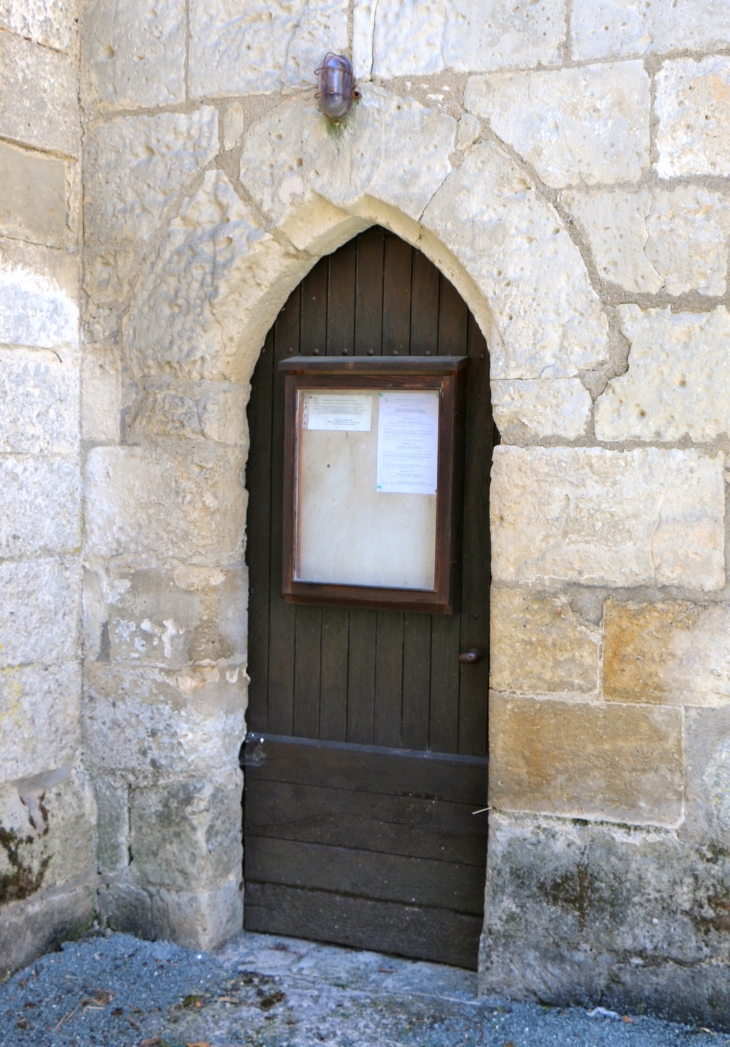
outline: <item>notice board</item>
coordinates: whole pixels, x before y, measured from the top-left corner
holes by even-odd
[[[278,365],[285,374],[285,437],[283,559],[283,593],[289,602],[374,606],[451,613],[457,586],[461,504],[466,358],[440,357],[321,359],[299,356]]]

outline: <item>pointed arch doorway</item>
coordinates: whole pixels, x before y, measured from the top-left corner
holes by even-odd
[[[269,333],[255,371],[248,416],[251,442],[248,464],[249,676],[248,736],[244,749],[244,920],[246,929],[313,939],[476,968],[484,899],[487,815],[471,813],[486,806],[490,555],[488,497],[493,436],[487,343],[462,298],[423,253],[377,225],[320,260],[290,296]],[[281,595],[283,428],[283,378],[276,365],[289,355],[339,354],[469,355],[461,597],[459,610],[451,615],[291,605]],[[459,662],[459,653],[480,651],[478,662]]]

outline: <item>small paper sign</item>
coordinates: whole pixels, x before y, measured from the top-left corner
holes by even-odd
[[[379,492],[389,493],[436,494],[438,470],[438,441],[439,395],[438,391],[379,393],[379,401],[376,487]]]
[[[368,393],[332,392],[334,393],[306,393],[304,397],[302,427],[309,430],[367,432],[371,431],[372,415],[372,396]]]

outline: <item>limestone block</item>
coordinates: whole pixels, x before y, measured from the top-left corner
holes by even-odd
[[[85,225],[84,284],[89,294],[124,301],[140,270],[140,255],[163,219],[166,209],[176,198],[185,182],[218,153],[218,113],[214,108],[206,106],[189,114],[165,113],[148,116],[123,117],[97,126],[88,136],[84,216]]]
[[[111,352],[100,352],[89,349],[84,352],[81,375],[81,426],[84,439],[105,442],[117,442],[119,438],[121,384],[117,361]]]
[[[372,223],[349,218],[340,208],[355,210],[365,197],[372,198],[416,221],[451,170],[450,154],[454,151],[456,123],[450,116],[428,109],[415,100],[399,98],[382,89],[363,84],[362,95],[345,122],[335,129],[319,112],[310,98],[291,100],[251,127],[245,137],[241,160],[241,180],[265,213],[297,246],[314,254],[326,253]],[[329,231],[335,232],[340,242],[331,246],[325,242]]]
[[[359,82],[371,78],[373,59],[373,41],[376,12],[379,0],[355,0],[353,8],[352,43],[352,61],[354,76]]]
[[[575,0],[571,19],[572,57],[579,59],[597,59],[612,56],[640,55],[677,49],[694,49],[723,47],[730,43],[730,27],[724,0],[686,0],[680,5],[628,3],[623,0]]]
[[[107,875],[117,873],[129,865],[129,784],[106,776],[99,776],[92,782],[98,815],[97,834],[97,861],[99,869]]]
[[[598,630],[577,620],[566,597],[492,587],[491,591],[490,686],[495,691],[528,694],[577,692],[582,693],[596,692],[598,683],[598,649],[600,638]]]
[[[148,388],[137,398],[125,418],[125,425],[129,433],[133,433],[138,440],[150,440],[155,443],[160,437],[182,437],[193,438],[202,436],[202,426],[194,391],[190,389],[191,395],[186,395],[177,388],[169,387],[161,389]],[[183,383],[186,387],[191,388],[195,383]],[[208,386],[214,383],[200,383]]]
[[[148,570],[124,575],[125,590],[111,593],[104,613],[108,638],[107,658],[112,662],[125,661],[181,670],[192,664],[217,664],[223,661],[232,663],[234,671],[246,658],[245,625],[246,582],[241,570],[199,569],[190,579],[191,568],[182,568],[182,573]],[[98,637],[89,637],[90,645],[95,645]]]
[[[725,197],[696,186],[680,186],[670,191],[639,190],[585,193],[580,191],[562,193],[561,202],[577,220],[579,227],[588,241],[600,276],[631,291],[655,293],[663,290],[674,295],[694,290],[707,295],[725,294],[728,260],[727,241],[730,234],[730,205]]]
[[[245,682],[242,673],[206,666],[175,673],[152,668],[130,668],[129,664],[115,666],[96,661],[86,665],[86,695],[82,711],[85,755],[89,766],[102,776],[115,775],[131,778],[137,785],[174,780],[187,775],[207,776],[213,769],[222,774],[238,768],[238,754],[244,738]],[[109,745],[109,737],[114,737],[114,746]]]
[[[0,0],[0,26],[24,38],[43,45],[58,51],[70,52],[75,50],[76,39],[77,7],[75,0]]]
[[[241,181],[269,220],[287,231],[286,218],[311,199],[312,192],[307,183],[303,166],[305,153],[304,140],[305,128],[318,120],[320,113],[312,96],[306,96],[287,101],[251,125],[244,138],[240,164]]]
[[[93,0],[85,16],[84,40],[87,74],[84,92],[88,101],[123,108],[139,108],[170,104],[184,101],[185,37],[185,5],[183,0],[142,0],[119,0],[115,4],[105,0]]]
[[[130,795],[130,840],[133,857],[132,871],[143,883],[161,887],[198,890],[210,888],[240,872],[242,859],[241,834],[241,810],[242,776],[240,770],[234,768],[228,775],[184,780],[168,784],[132,789]]]
[[[66,229],[66,181],[64,164],[59,160],[22,150],[0,142],[0,182],[3,186],[3,194],[0,200],[0,235],[8,236],[57,247],[64,246]]]
[[[14,868],[5,849],[0,847],[0,877],[10,879],[8,894],[2,901],[16,901],[33,895],[42,888],[48,888],[73,881],[94,869],[93,829],[95,818],[94,804],[85,780],[69,765],[0,786],[0,823],[16,846],[18,866]]]
[[[59,251],[4,238],[0,243],[0,344],[55,349],[64,346],[78,347],[78,291],[77,260]]]
[[[495,809],[598,819],[625,823],[676,826],[682,817],[683,778],[682,727],[681,710],[620,705],[608,705],[494,696],[490,701],[490,803]]]
[[[426,230],[456,256],[486,298],[496,329],[489,340],[493,379],[537,379],[574,377],[583,369],[600,366],[606,359],[607,323],[577,247],[573,244],[555,210],[538,194],[519,167],[499,148],[487,143],[473,147],[459,168],[449,176],[424,213],[422,223]]]
[[[656,192],[646,221],[648,238],[645,250],[648,260],[664,279],[664,290],[673,296],[694,290],[707,295],[724,295],[726,290],[726,274],[728,261],[727,242],[730,235],[730,205],[727,198],[693,186],[681,186],[670,192]]]
[[[225,386],[211,386],[198,390],[202,394],[196,398],[196,405],[203,436],[209,440],[248,448],[248,424],[246,410],[249,398],[249,390],[239,385],[230,384]]]
[[[426,3],[398,0],[355,0],[353,53],[357,75],[387,77],[434,74],[446,69],[462,72],[487,71],[505,68],[558,64],[564,34],[565,0],[519,0],[515,4],[502,0],[430,0]]]
[[[468,79],[464,107],[479,117],[489,120],[495,133],[531,163],[542,180],[554,187],[638,180],[649,165],[649,80],[641,62],[632,61],[547,72],[507,73]]]
[[[707,845],[727,849],[730,845],[730,708],[687,708],[685,715],[686,798],[687,815],[681,837]]]
[[[236,380],[248,378],[266,334],[281,305],[311,263],[311,258],[298,260],[264,231],[252,209],[238,198],[226,176],[221,171],[209,171],[198,193],[184,201],[180,214],[172,222],[158,258],[149,270],[125,328],[125,348],[136,376],[164,371],[185,379]]]
[[[0,667],[13,666],[29,663],[52,664],[73,658],[77,653],[77,623],[79,600],[78,566],[72,560],[67,563],[53,558],[31,562],[4,561],[0,563],[0,605],[4,609],[0,621]]]
[[[730,704],[730,607],[723,604],[699,605],[685,601],[636,602],[622,603],[608,599],[605,607],[604,634],[603,694],[606,699],[638,704],[648,702],[666,705],[711,706]]]
[[[712,56],[703,59],[681,58],[665,63],[657,74],[655,111],[659,121],[657,136],[658,159],[656,170],[660,177],[665,178],[687,175],[730,175],[730,108],[727,103],[730,95],[730,58],[726,56]]]
[[[730,316],[726,307],[721,305],[710,313],[672,313],[669,308],[643,310],[632,304],[617,307],[622,330],[631,344],[628,372],[611,381],[596,405],[595,422],[597,439],[610,441],[632,439],[675,441],[687,436],[694,441],[708,441],[730,431],[730,363],[727,357],[727,346],[730,335]]]
[[[36,665],[6,668],[0,672],[0,748],[3,754],[2,768],[0,774],[4,779],[18,779],[38,774],[48,767],[57,767],[72,760],[80,744],[80,709],[81,677],[79,662],[67,662],[59,665]]]
[[[312,98],[306,96],[287,101],[250,127],[244,139],[240,169],[241,181],[269,220],[274,223],[298,249],[308,250],[315,256],[329,252],[368,227],[368,223],[348,215],[316,194],[308,182],[304,168],[305,147],[304,140],[305,129],[319,119],[319,112]]]
[[[223,146],[224,150],[230,150],[236,147],[239,143],[243,135],[244,119],[243,109],[240,103],[234,101],[226,110],[223,117]]]
[[[80,551],[81,540],[80,515],[80,470],[78,458],[63,456],[49,458],[23,455],[0,456],[0,504],[3,508],[0,514],[0,558],[29,558],[35,555],[61,555]]]
[[[12,99],[12,104],[3,104],[0,108],[0,136],[26,145],[75,157],[79,155],[79,135],[77,74],[76,63],[69,57],[6,32],[0,32],[0,95],[5,99]]]
[[[51,454],[74,453],[78,445],[78,360],[76,354],[64,351],[63,358],[49,350],[14,349],[0,349],[0,401],[3,406],[0,416],[0,453]]]
[[[152,937],[162,941],[172,941],[185,948],[213,950],[240,931],[243,924],[243,908],[242,885],[239,868],[236,874],[211,890],[186,891],[137,885],[131,882],[113,882],[99,891],[99,911],[113,928],[142,937]]]
[[[76,939],[91,928],[97,907],[96,877],[94,871],[89,871],[78,883],[40,891],[28,899],[4,905],[0,911],[0,976],[5,977],[43,955],[55,951],[64,942]]]
[[[684,846],[673,832],[491,814],[490,821],[488,901],[480,967],[480,992],[487,995],[528,996],[563,1006],[571,1002],[590,1007],[597,998],[620,1014],[636,1014],[641,1003],[650,1010],[685,1021],[690,1013],[697,1022],[716,1021],[730,1003],[727,988],[727,882],[730,869],[727,853]]]
[[[120,319],[125,303],[117,297],[101,296],[92,292],[91,288],[83,288],[87,293],[82,296],[81,326],[85,348],[96,353],[109,351],[110,345],[116,347],[120,340]],[[85,256],[84,263],[89,264]]]
[[[84,656],[88,660],[108,661],[110,645],[108,631],[108,605],[114,603],[122,592],[130,585],[122,572],[121,578],[117,577],[116,572],[111,573],[98,566],[95,570],[86,565],[82,572],[82,645]]]
[[[347,207],[365,193],[417,221],[452,168],[449,156],[455,147],[456,121],[448,115],[429,109],[412,99],[399,98],[379,88],[363,85],[360,99],[348,118],[333,135],[331,123],[321,116],[307,122],[304,137],[305,147],[304,168],[313,189],[338,207]]]
[[[724,584],[724,489],[722,456],[707,457],[695,451],[644,449],[622,452],[593,448],[523,448],[499,446],[495,448],[491,490],[492,568],[494,581],[548,586],[563,582],[606,586],[683,585],[702,590],[720,589]]]
[[[115,558],[122,563],[145,567],[172,560],[202,565],[221,566],[239,559],[245,520],[246,498],[241,479],[242,460],[238,452],[215,445],[194,444],[187,454],[166,454],[134,447],[97,447],[92,449],[87,459],[87,486],[86,519],[88,551],[92,557]]]
[[[218,153],[218,113],[213,107],[204,106],[190,113],[160,113],[153,115],[121,117],[92,127],[87,134],[87,150],[85,168],[85,232],[94,242],[107,244],[110,240],[137,242],[148,240],[160,223],[165,209],[180,191],[181,185]]]
[[[134,434],[136,440],[156,440],[160,437],[184,436],[189,438],[200,437],[216,442],[241,446],[248,445],[246,411],[248,392],[244,387],[230,383],[201,382],[173,385],[148,383],[125,417],[127,431]]]
[[[193,0],[190,15],[191,32],[189,78],[191,94],[195,97],[218,97],[236,94],[260,94],[313,85],[316,81],[314,71],[327,51],[341,52],[348,48],[348,5],[346,0],[251,0],[243,8],[232,0]]]
[[[198,890],[186,892],[160,888],[150,892],[152,925],[160,928],[160,937],[166,940],[174,940],[183,947],[213,950],[240,932],[243,926],[243,882],[240,875],[241,863],[239,858],[237,870],[228,879],[208,890]]]
[[[526,428],[532,437],[556,436],[571,440],[582,436],[591,417],[592,403],[589,392],[579,379],[519,380],[496,380],[491,383],[494,420],[502,435],[511,427],[517,425]]]

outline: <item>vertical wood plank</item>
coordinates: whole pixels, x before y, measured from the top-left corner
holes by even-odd
[[[434,615],[432,622],[431,649],[431,679],[430,688],[431,698],[429,714],[429,748],[436,752],[453,753],[458,752],[460,664],[458,660],[460,639],[460,614]]]
[[[329,287],[327,321],[327,355],[352,355],[354,351],[357,250],[357,241],[353,239],[329,257]]]
[[[356,299],[355,304],[355,345],[354,350],[356,355],[365,355],[372,351],[372,355],[382,355],[383,289],[383,266],[385,233],[382,228],[376,226],[357,237]]]
[[[401,747],[403,644],[403,613],[394,611],[378,611],[376,630],[376,664],[374,744],[394,748]]]
[[[399,612],[382,611],[377,613],[376,690],[375,727],[377,744],[399,747],[405,744],[402,733],[403,699],[403,641],[404,615]],[[386,234],[383,242],[382,271],[382,354],[407,355],[410,351],[413,248],[392,234]]]
[[[345,608],[331,607],[322,609],[320,728],[320,737],[328,740],[347,741],[347,711],[349,640],[349,610]],[[354,352],[357,261],[358,242],[355,238],[329,257],[328,280],[327,332],[326,349],[327,355],[343,355],[345,349],[350,356]]]
[[[268,673],[271,537],[270,533],[272,468],[271,457],[274,338],[272,329],[268,334],[252,379],[252,391],[248,409],[250,445],[246,471],[246,484],[250,497],[247,516],[246,560],[249,573],[248,656],[248,672],[250,679],[247,724],[249,730],[264,731],[268,730]]]
[[[372,744],[374,723],[376,612],[363,609],[352,609],[350,613],[350,633],[348,679],[347,741],[360,744]]]
[[[430,693],[431,615],[407,612],[404,616],[402,745],[406,748],[424,750],[428,748],[428,736]]]
[[[284,417],[284,376],[276,369],[278,362],[299,349],[301,289],[297,288],[292,294],[280,313],[274,327],[274,365],[272,411],[272,445],[270,619],[268,731],[288,735],[293,733],[294,713],[293,704],[296,625],[294,606],[286,604],[282,596],[282,492]]]
[[[410,355],[433,355],[437,353],[438,339],[439,294],[440,275],[438,270],[422,252],[413,249],[412,279],[411,330]]]
[[[335,607],[324,607],[322,611],[321,695],[320,700],[320,720],[319,737],[324,740],[343,742],[347,740],[348,643],[349,639],[349,613],[346,609]]]
[[[489,359],[485,340],[474,319],[469,316],[469,353],[470,359],[467,392],[467,410],[461,628],[461,650],[477,649],[482,652],[483,658],[477,665],[460,665],[459,738],[459,752],[470,755],[486,756],[489,671],[489,598],[490,576],[489,486],[493,440],[493,428],[489,376]]]
[[[440,297],[438,351],[439,355],[464,355],[467,350],[469,313],[465,303],[451,283],[442,275]]]
[[[377,611],[359,609],[350,611],[347,717],[347,737],[349,741],[372,745],[374,735],[377,626]],[[364,355],[371,351],[373,355],[380,355],[382,348],[383,300],[384,273],[383,266],[386,238],[384,230],[376,227],[357,237],[354,348],[355,355]]]
[[[457,659],[460,652],[461,627],[460,614],[447,616],[434,616],[432,627],[431,668],[431,697],[429,731],[429,746],[437,752],[458,752],[459,717],[460,664]],[[455,288],[445,277],[440,276],[438,328],[438,354],[463,356],[468,354],[468,309]]]
[[[411,280],[413,249],[409,244],[392,234],[386,234],[384,256],[383,285],[383,355],[396,354],[407,355],[410,350],[411,298]]]
[[[315,349],[324,356],[327,345],[327,301],[329,257],[323,257],[304,278],[301,284],[301,327],[300,352],[304,355],[312,355]]]
[[[321,663],[321,607],[297,606],[296,611],[296,638],[294,692],[294,732],[298,737],[319,738]],[[311,356],[316,352],[325,354],[327,342],[327,313],[329,266],[330,259],[324,256],[302,280],[301,289],[301,321],[299,351],[302,355]]]
[[[296,610],[294,726],[293,733],[297,736],[311,738],[319,738],[320,706],[321,608],[300,606]]]

